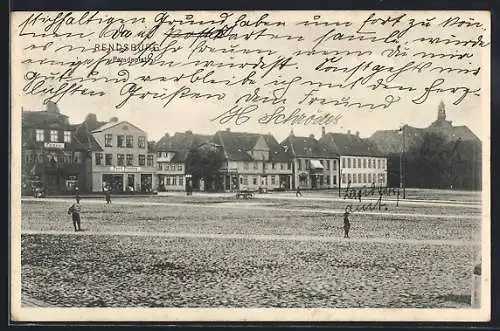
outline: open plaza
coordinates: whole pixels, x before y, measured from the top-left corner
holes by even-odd
[[[474,263],[479,255],[481,215],[480,192],[407,189],[405,200],[390,195],[382,197],[382,208],[375,206],[379,196],[363,196],[361,200],[345,199],[335,191],[304,191],[302,197],[296,197],[294,192],[256,193],[252,199],[237,199],[233,193],[194,193],[190,197],[179,191],[149,196],[112,196],[112,204],[106,204],[104,196],[82,196],[81,232],[75,232],[67,209],[74,201],[73,197],[22,198],[21,210],[22,302],[26,305],[33,304],[62,307],[267,307],[384,308],[418,308],[469,307]],[[342,217],[347,205],[352,205],[350,238],[343,238]]]

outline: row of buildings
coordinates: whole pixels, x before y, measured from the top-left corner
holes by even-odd
[[[312,135],[306,137],[296,136],[292,133],[280,143],[270,134],[235,132],[228,130],[219,131],[212,135],[197,134],[190,131],[178,132],[172,135],[166,134],[157,142],[149,142],[147,133],[133,124],[115,117],[106,122],[98,121],[95,114],[89,114],[81,124],[70,124],[67,116],[61,113],[56,104],[48,102],[46,110],[31,111],[22,109],[22,180],[24,191],[30,191],[33,186],[43,186],[50,192],[70,192],[77,186],[81,192],[101,192],[107,188],[113,192],[142,191],[142,192],[184,190],[192,179],[186,168],[186,162],[190,151],[208,144],[219,148],[224,158],[219,170],[217,189],[225,191],[247,190],[304,189],[317,189],[373,186],[387,186],[387,153],[381,152],[373,140],[360,138],[358,133],[327,133],[323,127],[321,137],[316,138]]]

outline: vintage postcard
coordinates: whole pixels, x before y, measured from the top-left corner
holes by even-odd
[[[486,321],[490,319],[490,12],[469,11],[117,11],[11,12],[11,212],[11,319],[17,321]]]

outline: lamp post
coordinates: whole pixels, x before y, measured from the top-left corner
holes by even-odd
[[[402,146],[400,156],[400,187],[403,191],[403,199],[405,199],[405,177],[404,173],[405,169],[404,165],[405,147],[405,124],[403,124],[400,129],[400,131],[402,135]]]

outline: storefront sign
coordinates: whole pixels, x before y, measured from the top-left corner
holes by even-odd
[[[142,171],[140,167],[130,167],[119,166],[115,167],[110,167],[110,171],[117,172],[134,173]]]
[[[64,149],[65,145],[64,143],[47,142],[45,142],[44,145],[45,148],[51,148]]]

